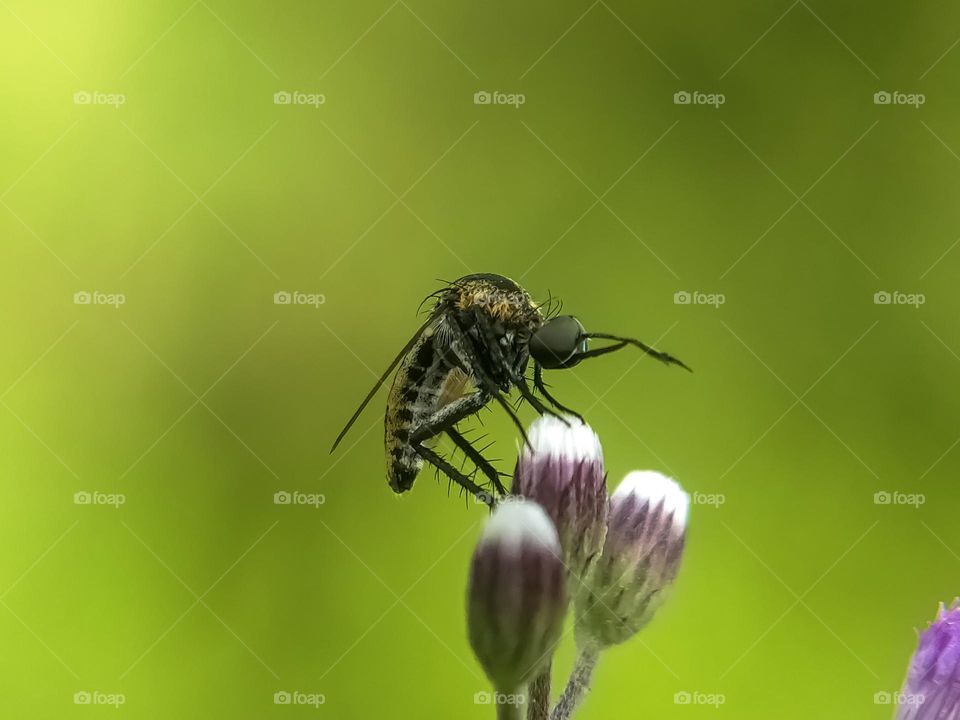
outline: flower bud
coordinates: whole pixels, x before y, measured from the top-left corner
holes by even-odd
[[[535,501],[544,508],[556,527],[563,552],[563,560],[572,576],[571,588],[578,587],[588,561],[600,551],[606,529],[607,497],[602,451],[599,439],[590,427],[573,417],[562,418],[543,414],[532,425],[528,434],[529,444],[524,446],[514,472],[513,494]]]
[[[677,573],[684,545],[689,502],[689,497],[674,480],[654,471],[630,472],[611,497],[605,543],[601,555],[588,571],[585,584],[577,594],[575,603],[576,631],[580,645],[602,648],[626,641],[643,627],[662,603]]]
[[[960,607],[956,600],[948,610],[941,603],[936,620],[920,635],[918,647],[912,658],[896,715],[897,720],[960,720]]]
[[[473,650],[497,691],[511,693],[521,688],[548,664],[560,635],[568,601],[565,586],[565,570],[560,558],[560,546],[555,528],[544,510],[537,504],[518,499],[509,499],[500,503],[487,522],[473,557],[467,597],[468,633]]]

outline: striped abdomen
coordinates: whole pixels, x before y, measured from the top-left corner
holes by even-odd
[[[398,369],[392,385],[385,416],[385,442],[388,482],[396,493],[409,491],[424,462],[410,442],[410,434],[440,408],[463,395],[467,385],[467,377],[456,363],[454,354],[439,342],[435,333],[428,329],[408,353]]]

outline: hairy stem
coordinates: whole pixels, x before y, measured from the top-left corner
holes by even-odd
[[[565,689],[551,716],[551,720],[569,720],[590,688],[592,675],[597,663],[599,655],[598,650],[588,647],[581,650],[578,656],[574,667]]]
[[[552,663],[548,663],[541,674],[536,677],[529,685],[528,690],[527,720],[549,720],[550,711],[551,671]]]

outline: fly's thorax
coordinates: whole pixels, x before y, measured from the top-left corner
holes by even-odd
[[[540,312],[528,293],[514,282],[499,276],[469,276],[454,284],[445,299],[450,309],[462,313],[481,312],[493,319],[512,327],[527,328],[531,322],[537,322]]]

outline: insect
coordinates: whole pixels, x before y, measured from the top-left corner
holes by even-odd
[[[552,398],[543,381],[543,370],[570,369],[584,360],[633,346],[661,362],[691,369],[675,357],[654,349],[636,339],[589,331],[572,315],[548,316],[523,288],[508,278],[494,274],[471,274],[450,283],[424,300],[435,300],[429,316],[375,384],[336,439],[330,452],[334,451],[390,374],[399,366],[391,387],[385,415],[385,442],[388,484],[397,493],[409,492],[424,463],[429,463],[463,488],[490,505],[495,497],[430,447],[444,433],[486,477],[497,496],[507,493],[494,466],[456,429],[459,422],[495,401],[506,411],[526,441],[523,426],[506,397],[513,388],[539,413],[580,415]],[[543,398],[538,397],[528,384],[527,369],[533,359],[533,387]],[[588,345],[591,339],[610,341],[609,345],[591,350]]]

